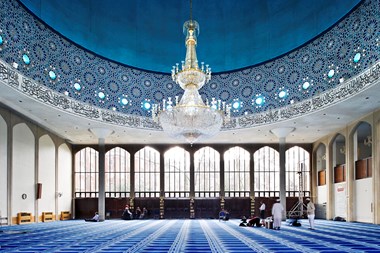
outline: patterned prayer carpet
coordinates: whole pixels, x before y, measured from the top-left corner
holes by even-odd
[[[166,252],[218,252],[222,253],[233,252],[327,252],[380,252],[380,226],[370,224],[316,220],[316,230],[309,230],[307,220],[301,220],[302,226],[298,227],[290,226],[284,221],[280,231],[263,228],[249,227],[239,227],[240,220],[219,221],[215,220],[134,220],[130,221],[116,220],[107,220],[103,222],[85,222],[81,220],[70,220],[45,223],[6,226],[0,227],[0,252],[22,252],[26,253],[45,252],[107,252],[111,253],[122,252],[149,252],[153,253]]]

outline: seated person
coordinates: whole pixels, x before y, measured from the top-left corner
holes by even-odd
[[[241,220],[242,222],[238,225],[241,226],[245,226],[243,227],[247,226],[247,218],[244,216],[243,215]]]
[[[219,212],[219,221],[222,220],[226,221],[229,220],[229,212],[223,209]]]
[[[130,210],[129,209],[129,205],[126,205],[125,208],[124,212],[123,210],[122,219],[125,220],[131,220],[133,216]]]
[[[95,212],[95,214],[92,219],[85,219],[86,222],[98,222],[99,220],[99,216],[98,212]]]
[[[298,218],[294,218],[296,219],[292,219],[289,221],[289,225],[298,227],[302,225],[300,224],[302,223],[298,222]]]
[[[141,209],[139,208],[141,207],[137,207],[135,211],[135,215],[134,218],[136,219],[140,219],[140,217],[142,213]]]
[[[260,227],[262,226],[261,221],[262,220],[258,217],[254,216],[248,221],[248,226],[254,227],[252,226]]]
[[[143,219],[147,218],[148,214],[148,211],[144,206],[143,209],[139,218],[139,219]]]

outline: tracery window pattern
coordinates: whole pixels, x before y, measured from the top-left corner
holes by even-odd
[[[125,150],[119,147],[117,147],[112,149],[105,154],[105,196],[108,197],[124,198],[130,196],[130,154]]]
[[[220,154],[214,149],[210,147],[205,147],[200,149],[194,153],[194,181],[195,197],[219,197],[220,193]]]
[[[182,148],[178,147],[174,147],[167,151],[164,155],[164,185],[165,197],[190,197],[190,155],[187,151]]]
[[[280,174],[279,153],[275,149],[265,146],[256,151],[253,156],[254,162],[254,187],[255,197],[279,197],[280,185],[279,178]]]
[[[286,162],[285,171],[286,169],[286,197],[310,196],[310,165],[309,167],[310,162],[309,153],[304,149],[300,147],[296,146],[289,149],[285,152]]]
[[[98,197],[98,190],[99,192],[98,183],[98,177],[99,173],[98,166],[98,152],[97,150],[87,147],[75,153],[75,198],[89,198]]]
[[[156,150],[150,147],[146,147],[138,151],[135,155],[135,197],[159,197],[160,189],[160,153]]]
[[[250,156],[249,152],[240,147],[234,147],[226,151],[224,155],[225,166],[224,179],[225,183],[224,188],[226,197],[249,197],[250,191]]]

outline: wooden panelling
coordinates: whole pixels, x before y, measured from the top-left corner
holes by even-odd
[[[250,198],[225,198],[225,208],[230,214],[230,218],[240,218],[243,216],[249,217],[251,212],[250,209]]]
[[[318,171],[318,186],[326,185],[326,171],[324,170],[320,170],[322,171]]]
[[[358,179],[362,179],[368,177],[367,170],[367,160],[359,160],[355,162],[355,178]]]
[[[174,199],[166,198],[168,199],[164,199],[164,218],[173,219],[171,218],[177,219],[188,218],[190,217],[190,213],[189,209],[190,205],[190,199]]]
[[[80,199],[75,199],[75,218],[78,219],[82,219],[91,218],[95,215],[93,214],[98,211],[98,199],[96,198],[78,198]]]
[[[194,212],[195,218],[217,218],[220,210],[221,210],[220,202],[220,198],[199,198],[194,200]]]
[[[370,157],[365,159],[356,161],[355,164],[355,179],[361,179],[365,178],[372,177],[372,158]]]
[[[143,210],[144,206],[148,211],[147,217],[144,218],[157,218],[159,217],[155,216],[157,217],[154,217],[154,214],[158,214],[159,213],[160,205],[160,199],[158,198],[134,198],[134,206],[136,207],[140,207],[141,210]]]
[[[345,169],[345,165],[337,165],[334,169],[334,183],[346,182],[345,181],[345,173],[346,175]]]
[[[368,177],[372,177],[372,157],[368,158],[367,159],[367,163],[368,173]]]
[[[124,211],[126,205],[130,205],[130,199],[128,198],[106,198],[105,201],[105,205],[106,219],[110,219],[109,218],[113,219],[117,218],[121,218]],[[134,202],[134,207],[136,207],[136,202]],[[133,210],[129,210],[132,212],[133,212]]]

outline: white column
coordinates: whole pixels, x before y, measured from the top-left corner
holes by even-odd
[[[279,138],[279,148],[280,168],[280,199],[281,203],[284,207],[283,220],[286,220],[286,179],[285,164],[286,138],[287,135],[295,130],[295,128],[291,127],[287,128],[282,128],[272,129],[270,132],[275,135]]]
[[[113,131],[108,129],[100,128],[93,128],[89,130],[98,138],[99,150],[98,162],[99,164],[99,174],[98,178],[99,182],[98,183],[99,187],[98,202],[98,208],[99,218],[101,221],[105,219],[105,138],[111,134],[113,133]]]

